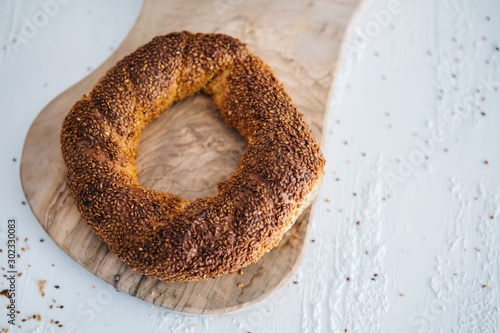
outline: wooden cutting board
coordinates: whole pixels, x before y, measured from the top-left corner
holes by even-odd
[[[272,1],[215,0],[211,1],[171,1],[147,0],[136,23],[123,43],[109,59],[87,77],[62,93],[43,109],[34,121],[25,139],[20,170],[23,189],[33,213],[51,238],[70,256],[86,269],[118,289],[148,302],[174,310],[193,313],[224,313],[236,310],[264,299],[289,281],[299,265],[310,227],[310,208],[306,211],[286,234],[278,246],[264,256],[256,263],[243,268],[240,272],[201,282],[169,283],[149,279],[127,267],[97,237],[80,217],[66,186],[64,166],[60,151],[59,134],[62,120],[75,102],[93,86],[104,73],[120,59],[157,35],[184,30],[195,32],[213,32],[229,34],[245,42],[251,50],[269,64],[310,126],[316,138],[321,141],[327,101],[345,30],[360,0]],[[190,200],[216,193],[216,184],[233,173],[247,144],[236,131],[226,126],[208,96],[197,95],[171,107],[142,132],[138,158],[139,179],[144,186],[180,195]]]

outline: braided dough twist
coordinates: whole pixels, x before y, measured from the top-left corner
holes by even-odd
[[[67,169],[67,180],[70,191],[81,214],[101,240],[131,268],[149,277],[169,281],[192,281],[208,279],[230,272],[254,262],[277,243],[315,196],[323,177],[324,158],[309,129],[269,67],[236,39],[220,34],[195,34],[180,32],[157,37],[120,61],[103,76],[94,87],[75,104],[63,122],[61,136],[62,153]],[[247,142],[247,148],[237,169],[230,178],[219,183],[217,194],[190,202],[178,196],[143,187],[139,184],[135,162],[141,130],[171,104],[200,91],[211,95],[225,122],[238,130]]]

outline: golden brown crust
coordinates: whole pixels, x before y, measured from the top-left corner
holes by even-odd
[[[181,32],[157,37],[120,61],[103,76],[89,93],[76,103],[63,122],[61,136],[62,154],[68,170],[67,179],[70,191],[83,217],[108,247],[132,268],[149,277],[169,281],[192,281],[208,279],[233,271],[255,261],[276,244],[317,192],[323,176],[324,158],[309,129],[269,67],[236,39],[220,34],[195,34]],[[211,94],[226,123],[239,131],[248,144],[238,168],[231,177],[218,185],[219,193],[190,202],[177,196],[142,187],[138,182],[135,162],[140,131],[171,104],[200,91]]]

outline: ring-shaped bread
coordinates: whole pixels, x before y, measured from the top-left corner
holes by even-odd
[[[120,61],[103,76],[91,90],[74,105],[63,122],[61,136],[62,155],[66,165],[68,186],[80,213],[100,239],[131,268],[149,277],[169,281],[192,281],[208,279],[230,272],[254,262],[277,243],[303,210],[314,199],[323,177],[324,158],[307,125],[270,69],[260,58],[254,55],[238,40],[222,34],[196,34],[180,32],[157,37]],[[225,122],[238,130],[248,144],[237,169],[230,178],[219,183],[217,194],[190,202],[178,196],[143,187],[139,184],[135,162],[141,130],[171,104],[201,91],[211,95]]]

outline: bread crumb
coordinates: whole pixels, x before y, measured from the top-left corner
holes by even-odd
[[[46,284],[46,280],[39,280],[38,282],[39,290],[41,294],[42,297],[46,296],[45,295],[44,290],[43,290]]]

